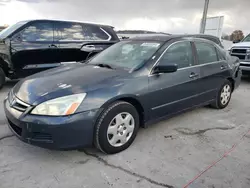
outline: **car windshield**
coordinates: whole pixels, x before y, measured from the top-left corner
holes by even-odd
[[[14,31],[22,26],[28,22],[26,21],[21,21],[23,22],[19,22],[6,28],[0,32],[0,38],[2,38],[2,39],[7,37]]]
[[[250,42],[250,33],[249,35],[245,37],[242,41],[243,42]]]
[[[130,70],[139,66],[151,58],[154,53],[158,50],[161,45],[161,43],[159,42],[147,41],[123,41],[113,45],[107,49],[100,53],[90,60],[88,64],[102,64],[107,65],[111,67],[121,67],[125,69],[129,69]]]

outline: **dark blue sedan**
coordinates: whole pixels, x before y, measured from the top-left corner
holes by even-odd
[[[232,57],[218,45],[208,40],[189,37],[172,35],[166,36],[140,37],[123,41],[112,46],[95,56],[83,64],[74,64],[60,67],[36,74],[20,81],[9,93],[5,101],[5,111],[10,129],[22,140],[28,143],[43,147],[55,149],[75,149],[94,145],[103,152],[110,154],[119,152],[129,147],[136,137],[139,127],[145,127],[154,121],[166,117],[170,117],[178,113],[200,106],[209,105],[218,109],[224,108],[229,104],[232,93],[240,84],[241,74],[238,58]]]

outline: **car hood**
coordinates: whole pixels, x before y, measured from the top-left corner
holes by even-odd
[[[121,76],[129,74],[128,71],[122,70],[103,68],[96,66],[91,65],[75,64],[63,66],[36,74],[26,78],[17,83],[12,92],[21,100],[31,105],[35,105],[44,101],[55,98],[67,95],[82,93],[95,90],[99,88],[108,87],[110,86],[112,81]]]
[[[250,42],[241,42],[239,43],[233,44],[232,47],[250,47]]]

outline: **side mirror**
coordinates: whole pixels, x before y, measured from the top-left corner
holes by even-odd
[[[21,42],[22,40],[22,38],[20,34],[19,34],[15,36],[14,36],[12,40],[14,41]]]
[[[154,67],[153,74],[166,73],[172,73],[177,71],[178,67],[178,65],[176,64],[171,64],[169,65],[156,65],[158,66]]]
[[[233,41],[233,43],[239,43],[241,41]]]

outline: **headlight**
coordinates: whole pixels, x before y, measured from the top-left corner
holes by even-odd
[[[250,47],[248,50],[247,48],[247,53],[250,53]]]
[[[86,96],[86,93],[81,93],[83,94],[76,94],[58,98],[47,101],[42,103],[37,106],[32,110],[31,114],[39,115],[56,116],[61,116],[74,114],[77,109]]]

